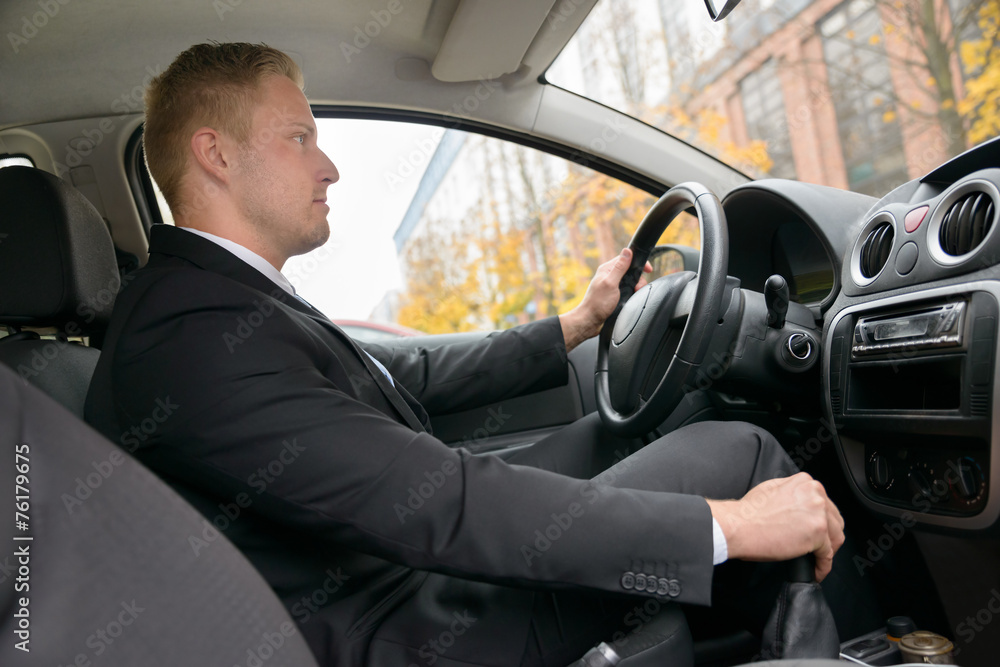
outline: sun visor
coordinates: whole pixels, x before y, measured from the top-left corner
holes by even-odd
[[[556,0],[507,0],[501,3],[494,0],[462,0],[453,17],[431,69],[433,76],[440,81],[451,82],[473,81],[483,78],[493,78],[516,71],[520,66],[526,52],[538,33],[545,28],[545,22]]]

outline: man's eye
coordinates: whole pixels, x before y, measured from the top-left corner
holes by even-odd
[[[301,135],[296,135],[294,138],[297,142],[304,145],[305,141],[305,135],[303,134],[299,134]]]

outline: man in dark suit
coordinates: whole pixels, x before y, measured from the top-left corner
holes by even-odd
[[[158,225],[151,232],[149,264],[131,276],[117,303],[87,401],[87,420],[165,478],[206,515],[205,531],[188,539],[195,553],[210,548],[221,530],[243,550],[280,596],[322,662],[341,664],[565,664],[624,624],[636,602],[710,604],[714,564],[732,559],[777,560],[814,552],[821,578],[843,540],[841,517],[818,483],[793,471],[787,457],[771,436],[747,424],[700,424],[684,428],[618,462],[613,452],[637,448],[606,435],[592,415],[508,462],[449,447],[431,435],[428,414],[467,408],[566,383],[566,351],[597,332],[618,300],[618,283],[630,263],[628,251],[601,266],[581,305],[569,313],[465,343],[404,352],[373,345],[365,352],[323,315],[298,298],[279,270],[288,258],[320,246],[328,237],[326,190],[340,175],[316,144],[316,130],[297,66],[283,54],[263,46],[225,44],[192,46],[150,85],[144,142],[149,168],[171,206],[178,228]]]

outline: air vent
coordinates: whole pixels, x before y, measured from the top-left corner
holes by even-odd
[[[894,235],[894,229],[892,223],[884,222],[877,226],[869,233],[862,246],[860,256],[860,267],[861,275],[866,279],[872,279],[877,276],[887,262],[892,246]]]
[[[972,392],[970,396],[970,411],[973,416],[986,416],[989,412],[989,392]]]
[[[939,231],[939,239],[942,250],[947,254],[953,256],[960,256],[968,254],[978,247],[986,236],[994,221],[995,208],[992,196],[983,192],[973,192],[955,201],[944,216]]]

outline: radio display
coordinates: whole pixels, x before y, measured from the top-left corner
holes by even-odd
[[[852,355],[885,354],[902,349],[922,350],[957,346],[961,346],[965,306],[965,301],[957,301],[939,306],[893,316],[861,317],[855,326],[854,343],[851,349]]]
[[[873,336],[874,340],[879,341],[891,340],[923,335],[927,333],[930,320],[927,316],[917,319],[903,319],[895,320],[873,324]]]

